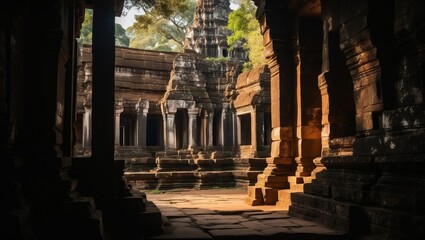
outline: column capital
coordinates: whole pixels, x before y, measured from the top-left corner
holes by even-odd
[[[149,101],[147,100],[138,99],[140,100],[136,103],[135,108],[135,109],[138,114],[143,113],[143,114],[147,114],[149,110]]]
[[[91,111],[92,107],[92,103],[90,99],[86,99],[85,101],[84,99],[83,106],[85,111]]]
[[[118,101],[116,102],[115,103],[115,112],[116,114],[121,113],[125,110],[124,109],[123,102],[122,101]]]
[[[173,103],[168,103],[168,101],[163,101],[165,102],[161,102],[161,111],[163,115],[167,115],[171,114],[174,115],[177,111],[177,109]]]
[[[194,108],[189,108],[187,109],[188,113],[188,115],[197,115],[199,112],[199,108],[193,107]]]
[[[149,109],[149,102],[150,101],[146,100],[140,98],[136,104],[135,107],[136,111],[139,112],[146,109]]]

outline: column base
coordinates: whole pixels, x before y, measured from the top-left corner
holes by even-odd
[[[248,196],[245,200],[245,203],[252,206],[261,205],[275,205],[278,200],[278,189],[262,187],[254,186],[249,186],[248,189]]]

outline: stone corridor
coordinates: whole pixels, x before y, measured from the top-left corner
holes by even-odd
[[[147,199],[155,203],[161,210],[163,222],[163,234],[148,237],[147,240],[160,239],[254,239],[347,239],[350,238],[344,233],[310,222],[294,217],[288,215],[287,210],[271,205],[251,206],[244,203],[244,199],[246,196],[246,190],[240,189],[213,189],[209,190],[185,190],[161,192],[157,191],[146,192]]]

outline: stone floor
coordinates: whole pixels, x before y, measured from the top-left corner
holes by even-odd
[[[160,239],[262,239],[347,239],[348,237],[343,233],[312,222],[305,221],[301,219],[293,217],[287,215],[287,210],[277,208],[276,206],[250,206],[245,204],[246,190],[240,189],[220,189],[216,190],[195,190],[159,192],[146,192],[147,199],[154,202],[160,209],[163,217],[163,234],[148,237],[147,240]]]

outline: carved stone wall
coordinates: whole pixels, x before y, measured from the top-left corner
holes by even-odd
[[[228,16],[231,11],[229,0],[198,0],[193,23],[191,27],[188,30],[185,41],[186,47],[191,49],[206,57],[233,57],[246,60],[246,54],[240,45],[234,47],[236,48],[231,52],[228,49],[227,40],[227,36],[231,34],[227,27]]]
[[[424,156],[424,143],[423,79],[422,56],[424,20],[421,12],[425,5],[419,1],[318,1],[304,4],[299,1],[255,1],[264,11],[259,20],[261,24],[265,24],[264,32],[265,44],[284,41],[291,50],[291,40],[304,34],[301,19],[314,16],[323,18],[322,70],[317,73],[322,106],[321,154],[314,161],[317,167],[312,173],[314,178],[303,186],[303,192],[282,194],[292,201],[281,204],[290,205],[288,213],[326,224],[335,228],[350,232],[354,235],[374,235],[382,238],[399,239],[409,238],[420,239],[425,234],[424,212],[418,199],[424,199]],[[297,69],[296,76],[303,74],[302,42],[298,42],[301,50],[300,65],[291,65],[295,55],[288,54],[288,49],[275,44],[269,51],[290,70],[278,69],[277,74],[290,74]],[[292,83],[290,79],[280,77],[280,85],[273,85],[273,65],[272,71],[272,87],[277,86],[280,98],[277,102],[285,104],[297,94],[296,106],[304,105],[306,99],[283,85]],[[267,187],[284,188],[284,183],[273,187],[273,179],[262,180],[259,176],[258,186],[262,185],[261,192],[256,188],[250,188],[249,196],[262,196],[271,190]],[[300,155],[300,148],[293,152],[289,146],[281,151],[286,154]],[[274,114],[294,116],[288,111],[276,111],[272,110],[272,119]],[[283,22],[277,16],[295,20],[283,26],[278,24]],[[273,32],[284,33],[289,35],[268,34]],[[287,29],[296,28],[292,33]],[[280,200],[282,190],[278,192]]]

